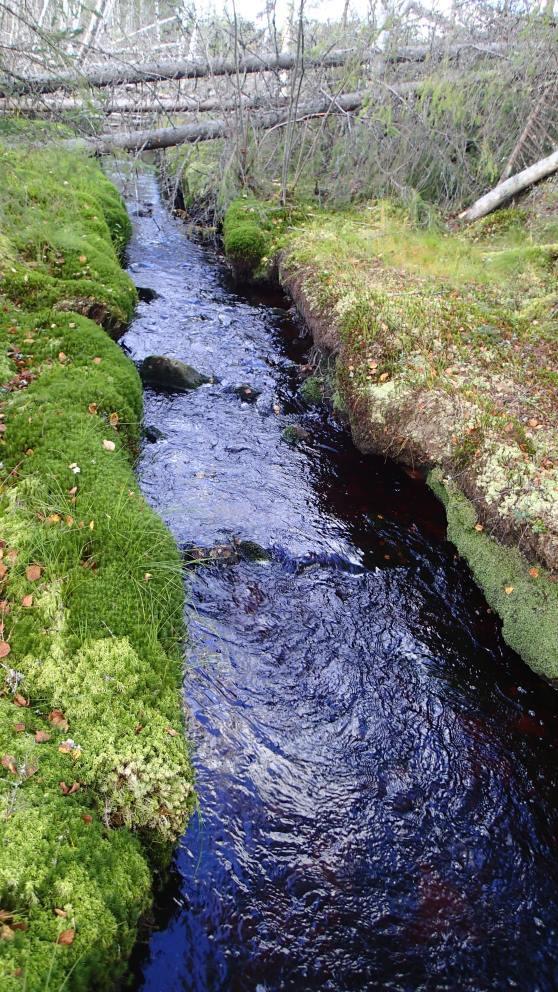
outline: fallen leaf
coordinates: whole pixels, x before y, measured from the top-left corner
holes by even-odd
[[[11,648],[7,641],[0,641],[0,658],[5,658],[10,654]]]
[[[379,376],[379,380],[380,382],[384,382],[388,380],[389,378],[389,373],[385,372]]]
[[[537,427],[538,425],[538,420],[535,418],[533,418],[528,421],[528,425],[533,428]]]
[[[529,570],[529,575],[534,579],[538,578],[539,574],[539,570],[535,567],[531,567]]]
[[[16,722],[14,726],[14,729],[16,733],[24,732],[26,728],[24,723],[22,722]]]
[[[68,490],[68,494],[71,496],[73,496],[77,493],[78,489],[78,487],[77,486],[73,486],[72,488]]]
[[[61,364],[65,363],[67,359],[67,357],[65,353],[61,351],[58,355],[58,358]]]
[[[35,734],[35,739],[34,737],[36,743],[45,743],[51,740],[51,735],[49,732],[42,730],[38,730]]]
[[[38,580],[41,576],[42,570],[41,566],[35,564],[27,567],[26,570],[26,577],[28,581],[34,581]]]
[[[71,795],[76,793],[80,788],[80,783],[76,782],[74,782],[70,788],[68,794]]]
[[[109,418],[109,422],[111,426],[115,427],[118,425],[119,421],[119,417],[118,413],[114,412],[110,414]]]
[[[76,746],[73,740],[64,741],[60,744],[58,749],[60,753],[69,754],[73,752]]]
[[[2,924],[0,928],[0,940],[10,940],[14,939],[15,935],[13,929],[6,924]]]
[[[87,262],[87,256],[86,256],[82,254],[82,255],[79,256],[79,261],[82,265],[83,264]]]
[[[67,912],[64,910],[60,908],[55,907],[54,910],[54,914],[61,918],[67,918]]]
[[[17,774],[18,772],[17,763],[15,757],[11,755],[5,755],[1,757],[0,763],[2,766],[13,774]]]
[[[72,944],[74,940],[75,936],[75,931],[71,928],[60,933],[57,939],[58,944],[67,946]]]
[[[88,406],[88,412],[93,415],[97,413],[97,404],[93,402],[91,402]]]
[[[48,720],[56,727],[66,732],[69,728],[69,724],[62,711],[58,709],[55,709],[50,712],[48,716]]]
[[[17,692],[14,697],[14,704],[20,707],[24,708],[29,706],[29,702],[24,696]]]
[[[4,578],[6,575],[8,570],[6,565],[2,563],[0,563],[0,580]]]
[[[116,446],[114,441],[108,440],[109,439],[104,439],[102,443],[104,449],[111,452],[114,451]]]
[[[83,814],[82,817],[83,822],[87,825],[90,825],[93,821],[93,817],[89,814]]]
[[[504,590],[507,595],[509,595],[514,591],[514,587],[513,585],[509,585],[504,587]]]
[[[48,523],[55,524],[60,522],[61,518],[59,514],[57,513],[52,513],[46,518],[46,522]]]
[[[69,514],[65,516],[65,522],[68,527],[72,527],[74,522],[74,518]]]
[[[144,581],[147,582],[152,578],[152,574],[148,572],[147,572],[145,573],[144,574]]]
[[[169,736],[174,737],[178,736],[178,732],[173,728],[169,726],[164,729]]]
[[[33,603],[33,596],[32,594],[28,594],[24,596],[23,595],[21,603],[23,607],[27,608],[32,607]]]
[[[483,531],[484,529],[483,525],[479,523],[476,523],[474,529],[479,533]]]
[[[94,357],[92,360],[93,364],[99,365],[100,364],[102,360],[101,357]]]

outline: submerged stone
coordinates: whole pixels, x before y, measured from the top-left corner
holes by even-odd
[[[262,392],[247,384],[242,384],[235,387],[233,391],[242,401],[252,403],[256,401]]]
[[[163,390],[176,391],[188,391],[196,389],[200,386],[212,381],[209,377],[199,372],[191,366],[179,360],[165,356],[152,355],[145,358],[140,367],[140,375],[144,384]]]
[[[300,442],[305,442],[310,440],[311,436],[310,432],[300,425],[296,424],[291,424],[284,428],[282,435],[283,439],[288,443],[294,445]]]

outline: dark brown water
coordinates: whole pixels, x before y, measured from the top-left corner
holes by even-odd
[[[426,489],[389,464],[357,454],[346,432],[324,409],[306,414],[296,401],[297,367],[309,345],[283,299],[268,300],[235,292],[219,259],[191,243],[161,204],[154,177],[144,173],[127,187],[132,212],[143,204],[129,253],[130,271],[139,286],[155,289],[158,298],[142,305],[123,343],[137,361],[149,353],[173,354],[221,380],[188,395],[166,396],[147,391],[145,420],[164,436],[144,446],[139,470],[142,489],[182,544],[209,547],[238,538],[256,541],[270,552],[270,562],[211,565],[191,573],[188,614],[191,636],[184,683],[196,753],[200,807],[177,851],[173,879],[160,901],[157,926],[139,958],[136,989],[146,992],[245,992],[383,990],[504,990],[547,992],[558,989],[558,797],[556,696],[505,647],[484,601],[444,536],[443,513]],[[290,447],[281,437],[285,425],[301,422],[312,436],[302,447]],[[243,403],[231,389],[244,382],[262,391],[255,404]]]

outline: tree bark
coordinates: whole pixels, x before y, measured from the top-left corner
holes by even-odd
[[[466,222],[470,222],[481,218],[490,213],[502,204],[514,196],[535,183],[558,171],[558,149],[550,155],[499,184],[480,198],[469,208],[459,215],[459,219]]]
[[[226,137],[234,131],[234,121],[228,122],[222,119],[198,123],[157,129],[105,134],[95,138],[68,139],[62,143],[65,148],[84,148],[96,154],[107,154],[117,149],[134,151],[160,149],[186,143],[194,143]],[[346,113],[360,109],[372,95],[367,91],[361,91],[336,97],[319,99],[299,107],[295,120],[299,121],[328,114],[342,112]],[[290,114],[280,110],[263,114],[250,120],[251,127],[260,130],[266,130],[288,124]]]
[[[189,79],[250,73],[292,70],[297,64],[297,54],[281,53],[262,56],[246,56],[237,63],[233,60],[217,59],[212,62],[183,60],[162,61],[132,65],[126,63],[89,68],[81,72],[61,73],[57,75],[39,75],[23,79],[0,79],[0,97],[28,93],[53,93],[59,90],[69,92],[85,85],[95,88],[167,80]],[[500,56],[505,46],[499,43],[480,45],[464,44],[434,48],[423,46],[403,48],[383,56],[374,50],[358,55],[361,64],[373,62],[375,71],[382,72],[386,63],[417,62],[458,57],[462,51],[472,50],[484,56]],[[342,66],[357,55],[354,50],[330,51],[319,58],[305,58],[305,69],[336,67]]]

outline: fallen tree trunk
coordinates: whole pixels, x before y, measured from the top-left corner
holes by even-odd
[[[278,55],[246,56],[238,61],[221,59],[212,62],[187,60],[165,61],[135,65],[126,63],[91,68],[82,72],[69,72],[56,75],[39,75],[27,78],[0,79],[0,97],[29,93],[52,93],[59,90],[67,92],[78,89],[82,86],[102,87],[168,80],[190,79],[271,71],[281,71],[293,69],[297,64],[297,54],[284,53]],[[359,54],[353,50],[332,51],[317,58],[304,58],[305,68],[321,68],[340,67],[354,58],[362,64],[375,61],[375,71],[380,72],[387,63],[418,62],[430,59],[457,58],[461,52],[469,50],[484,56],[499,56],[505,47],[499,43],[480,45],[465,43],[457,45],[434,48],[424,46],[405,48],[384,55],[377,50]]]
[[[212,97],[197,100],[189,96],[134,99],[132,97],[112,99],[106,102],[93,103],[73,97],[58,99],[48,97],[38,102],[36,97],[25,97],[17,102],[17,113],[28,117],[39,118],[74,111],[80,111],[103,115],[124,114],[190,113],[194,114],[218,111],[223,112],[240,108],[248,110],[269,110],[271,104],[275,107],[287,106],[290,101],[290,96],[281,96],[272,101],[268,96],[256,95],[239,99],[236,95],[232,97]],[[380,84],[382,94],[394,94],[398,96],[410,95],[418,91],[424,84],[425,80],[410,80],[400,83]],[[14,106],[13,101],[0,99],[0,114],[13,112]],[[354,98],[355,94],[343,94],[336,99]],[[372,98],[372,91],[365,91],[368,99]]]
[[[514,196],[535,183],[558,171],[558,149],[549,156],[539,161],[499,184],[490,191],[481,197],[469,208],[459,215],[459,219],[468,222],[474,221],[487,215]]]
[[[234,121],[219,119],[198,123],[157,129],[133,131],[113,134],[107,133],[95,138],[69,139],[62,144],[67,148],[85,148],[98,155],[108,154],[116,150],[125,150],[136,151],[160,149],[186,143],[193,143],[225,137],[234,130]],[[360,109],[373,94],[365,91],[334,97],[326,97],[299,107],[294,121],[301,121],[331,113],[347,113]],[[251,127],[260,130],[267,130],[287,124],[291,119],[289,114],[279,110],[260,115],[251,120]]]

